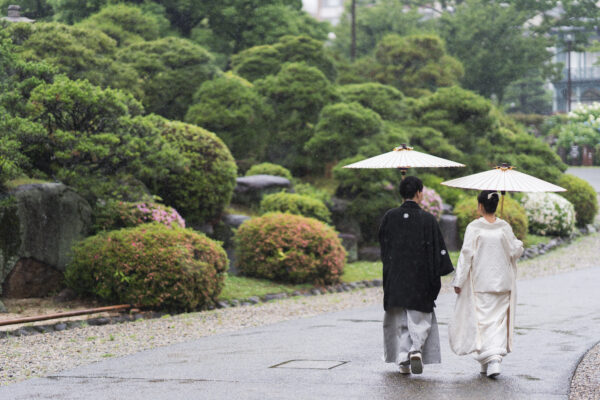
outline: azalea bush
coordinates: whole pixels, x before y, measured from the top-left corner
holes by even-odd
[[[521,201],[525,209],[529,223],[529,228],[532,233],[540,235],[550,235],[567,236],[571,234],[575,226],[576,219],[574,206],[565,198],[554,193],[528,193],[523,196]]]
[[[321,285],[333,284],[339,282],[345,263],[346,253],[336,232],[329,226],[317,220],[297,215],[278,213],[270,213],[262,216],[248,220],[239,227],[236,234],[236,259],[239,270],[247,276],[270,279],[275,281],[291,283],[311,283]]]
[[[135,202],[109,201],[97,206],[94,211],[94,231],[113,230],[123,228],[132,227],[146,223],[157,222],[169,227],[176,227],[185,228],[185,221],[175,209],[161,204],[150,202]]]
[[[81,295],[95,297],[110,303],[127,303],[151,308],[185,310],[203,308],[215,302],[223,287],[228,265],[227,255],[219,243],[189,229],[170,228],[158,223],[154,223],[99,234],[88,238],[75,245],[72,250],[72,259],[65,272],[66,284]]]
[[[504,212],[502,218],[501,215],[501,205],[499,202],[496,214],[496,216],[501,218],[508,222],[511,226],[516,237],[523,241],[526,237],[528,232],[528,219],[525,210],[517,200],[505,195],[504,204]],[[458,202],[453,212],[457,217],[457,221],[460,240],[463,240],[465,231],[468,224],[480,216],[477,211],[478,203],[476,196],[470,196]]]
[[[280,212],[294,214],[314,218],[326,223],[331,223],[331,214],[329,210],[323,202],[315,198],[309,196],[291,193],[281,192],[264,196],[260,204],[261,213],[276,212]]]
[[[441,216],[443,211],[442,204],[442,200],[439,194],[433,189],[424,186],[423,191],[423,199],[420,203],[421,208],[426,211],[434,215],[438,220]]]

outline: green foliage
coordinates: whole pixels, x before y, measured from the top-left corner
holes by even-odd
[[[534,234],[543,235],[548,235],[569,236],[573,231],[576,220],[574,207],[568,200],[554,193],[526,193],[521,200],[529,221],[529,231]]]
[[[192,100],[193,95],[202,83],[214,78],[219,72],[210,53],[203,48],[188,40],[172,37],[167,37],[159,40],[135,43],[121,49],[117,55],[119,61],[137,71],[143,89],[142,102],[148,113],[156,113],[167,118],[182,120]]]
[[[510,224],[516,237],[522,241],[526,238],[528,231],[528,219],[524,208],[515,200],[508,196],[504,196],[504,213],[502,218]],[[458,230],[461,242],[463,240],[465,231],[468,224],[479,217],[477,210],[478,205],[476,196],[470,196],[458,202],[454,209],[454,213],[457,217]],[[496,216],[500,218],[501,207],[500,203],[496,212]]]
[[[392,86],[375,83],[366,83],[362,84],[349,84],[338,87],[338,93],[344,102],[358,102],[364,107],[368,108],[376,112],[385,120],[389,120],[396,121],[405,119],[408,113],[403,94],[398,90]]]
[[[96,85],[125,89],[137,95],[141,92],[136,71],[127,66],[115,61],[116,42],[105,34],[94,29],[72,26],[56,23],[38,23],[34,24],[11,24],[8,29],[12,36],[14,43],[21,46],[22,57],[27,61],[44,61],[52,65],[72,79],[86,79]]]
[[[533,71],[540,71],[543,78],[551,77],[554,73],[552,64],[547,61],[552,57],[548,50],[551,45],[550,35],[535,35],[527,27],[527,22],[535,15],[522,9],[520,3],[506,4],[484,0],[467,0],[456,6],[455,13],[445,13],[439,21],[439,31],[446,42],[449,53],[458,58],[464,64],[465,72],[461,81],[465,88],[472,90],[488,98],[495,96],[499,102],[503,101],[506,89],[511,83]]]
[[[108,231],[124,228],[134,227],[146,223],[160,223],[168,227],[178,227],[185,228],[185,222],[175,209],[157,203],[149,202],[126,202],[113,200],[109,200],[95,207],[93,216],[94,224],[93,232]]]
[[[382,128],[382,121],[377,113],[355,102],[353,103],[339,103],[325,106],[322,111],[313,137],[305,144],[305,150],[315,158],[315,162],[324,163],[335,161],[355,154],[358,147],[380,132]]]
[[[268,143],[269,133],[268,127],[272,112],[265,99],[256,92],[251,84],[243,79],[228,73],[223,76],[203,83],[194,96],[194,103],[188,110],[185,118],[186,122],[200,126],[218,135],[228,146],[236,160],[252,162],[263,158],[265,147]]]
[[[190,310],[207,307],[215,302],[223,286],[228,262],[226,254],[219,244],[191,230],[177,228],[172,229],[160,224],[146,224],[138,227],[118,230],[90,237],[74,246],[72,262],[67,266],[65,274],[67,285],[82,295],[90,295],[111,303],[128,303],[146,307],[163,309]]]
[[[260,204],[261,212],[264,213],[274,212],[287,213],[313,218],[326,223],[331,223],[331,213],[323,202],[312,197],[293,193],[280,192],[263,196]]]
[[[321,222],[314,219],[290,214],[271,213],[257,218],[250,219],[240,226],[236,234],[236,257],[239,268],[245,275],[282,282],[297,283],[312,283],[320,285],[330,284],[339,282],[345,262],[346,253],[336,233],[332,228]]]
[[[581,152],[574,157],[570,150],[571,150],[572,146],[587,146],[592,149],[595,153],[600,155],[600,131],[598,130],[597,123],[593,125],[587,122],[571,122],[562,126],[558,131],[558,136],[556,144],[557,149],[561,150],[565,153],[567,162],[571,164],[581,164]],[[596,157],[593,164],[598,164],[598,157]]]
[[[594,222],[594,219],[598,212],[598,201],[597,194],[593,187],[586,181],[571,174],[563,174],[557,184],[567,190],[567,192],[560,192],[559,194],[566,198],[574,206],[576,214],[577,225],[581,227]]]
[[[333,176],[339,184],[336,192],[336,196],[350,201],[344,216],[356,220],[360,227],[363,242],[377,242],[378,223],[388,209],[399,206],[400,200],[397,190],[401,177],[398,171],[386,169],[345,169],[341,167],[366,158],[360,155],[339,161],[333,170]]]
[[[148,186],[163,199],[164,203],[178,210],[191,226],[214,222],[219,219],[224,209],[229,203],[236,183],[237,171],[234,159],[226,146],[215,134],[193,125],[175,121],[171,121],[155,116],[147,117],[158,129],[163,137],[182,155],[190,162],[189,167],[182,172],[168,174],[162,177],[158,177],[148,182]]]
[[[160,24],[158,17],[154,14],[146,13],[139,7],[126,4],[114,4],[103,7],[98,13],[92,15],[77,25],[86,28],[100,30],[116,41],[117,46],[123,46],[136,42],[146,40],[154,40],[158,39],[160,34],[159,30]]]
[[[314,186],[309,183],[298,183],[294,185],[294,191],[298,194],[311,197],[319,200],[328,206],[331,202],[331,196],[326,190],[320,189]]]
[[[523,172],[554,182],[558,179],[566,167],[546,143],[529,135],[518,125],[499,111],[487,100],[473,93],[457,87],[439,89],[435,94],[420,99],[413,108],[414,121],[419,125],[430,127],[442,133],[445,140],[465,155],[454,159],[467,165],[466,171],[476,172],[488,169],[493,166],[508,162]]]
[[[267,158],[271,161],[300,172],[310,164],[310,160],[304,150],[304,145],[313,135],[313,126],[317,121],[322,108],[337,99],[332,85],[319,69],[300,63],[290,63],[283,66],[277,75],[268,77],[255,83],[259,92],[266,97],[273,108],[275,115],[279,116],[273,127],[275,134],[271,138],[268,148]]]
[[[424,186],[429,187],[433,189],[440,195],[444,202],[453,206],[454,207],[458,202],[462,200],[465,196],[466,191],[461,189],[449,187],[441,184],[444,180],[443,178],[432,174],[419,174],[419,178],[423,181]]]
[[[513,82],[506,87],[505,94],[503,98],[504,105],[509,113],[535,114],[550,114],[552,110],[553,93],[545,87],[547,82],[540,76],[534,76],[530,75]]]
[[[283,177],[289,180],[293,179],[290,171],[286,168],[282,166],[275,164],[266,162],[254,165],[246,172],[245,176],[258,175],[262,174],[267,175],[271,175]]]
[[[282,65],[289,62],[303,62],[310,66],[315,67],[321,71],[329,80],[334,81],[337,73],[332,59],[326,52],[322,42],[307,36],[282,36],[278,42],[272,45],[262,45],[248,48],[233,56],[231,60],[233,71],[251,81],[275,74],[279,71]]]
[[[377,45],[375,56],[376,63],[371,71],[372,79],[384,84],[394,86],[406,95],[416,97],[435,92],[437,88],[455,85],[463,75],[463,68],[460,62],[454,58],[446,54],[444,43],[437,35],[414,35],[403,37],[391,34],[384,37]]]

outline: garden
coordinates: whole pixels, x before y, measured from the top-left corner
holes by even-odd
[[[382,275],[376,247],[379,221],[387,209],[398,206],[400,173],[393,170],[349,170],[345,165],[391,150],[402,143],[410,143],[415,149],[466,164],[462,170],[430,169],[408,172],[421,177],[426,187],[423,208],[440,219],[445,215],[454,216],[460,241],[467,224],[477,216],[475,194],[441,185],[447,179],[485,170],[506,161],[519,170],[569,189],[562,194],[514,194],[506,197],[504,212],[516,235],[530,247],[569,237],[593,224],[598,208],[597,194],[587,182],[563,172],[568,168],[558,155],[574,136],[598,144],[597,107],[585,108],[563,119],[553,118],[548,133],[559,138],[554,148],[514,119],[499,102],[469,86],[467,68],[455,50],[438,34],[420,32],[386,34],[374,40],[372,51],[352,62],[327,40],[328,26],[309,17],[295,1],[262,1],[248,17],[216,6],[191,10],[155,2],[114,4],[100,1],[86,8],[48,0],[49,9],[36,24],[4,23],[0,28],[0,248],[2,297],[49,297],[68,289],[74,296],[107,304],[132,304],[143,309],[174,311],[202,310],[281,293],[290,295],[376,284]],[[35,288],[27,283],[24,271],[33,265],[45,275]],[[273,186],[243,193],[240,181]],[[249,30],[241,36],[228,28],[236,24]],[[23,285],[33,292],[23,296]],[[283,22],[272,27],[273,17]]]

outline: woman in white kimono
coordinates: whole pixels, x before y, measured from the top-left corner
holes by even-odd
[[[478,197],[478,211],[481,217],[473,221],[467,226],[455,276],[452,283],[455,291],[458,295],[452,320],[449,326],[449,336],[451,349],[458,355],[474,354],[475,358],[481,365],[481,373],[493,378],[500,374],[500,364],[504,356],[511,351],[516,303],[516,262],[523,252],[523,243],[515,237],[510,224],[494,215],[500,197],[496,191],[482,191]]]

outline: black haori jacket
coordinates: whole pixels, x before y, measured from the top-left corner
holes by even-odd
[[[423,312],[432,312],[441,287],[441,276],[451,273],[454,269],[436,218],[431,214],[421,209],[418,204],[412,201],[407,201],[399,207],[390,210],[384,215],[379,230],[379,237],[383,267],[384,309],[387,310],[393,307],[400,307]]]

